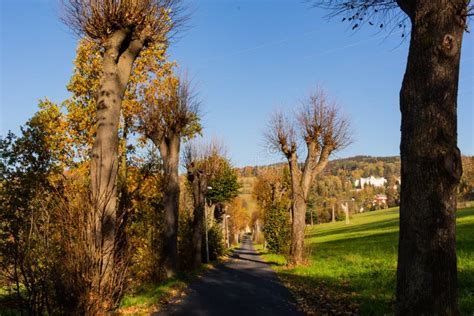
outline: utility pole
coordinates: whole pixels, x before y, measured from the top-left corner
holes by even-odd
[[[230,248],[229,231],[229,226],[228,222],[230,217],[231,216],[226,214],[224,218],[225,220],[225,229],[226,237],[225,235],[227,248]]]

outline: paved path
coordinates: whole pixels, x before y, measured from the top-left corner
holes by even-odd
[[[294,299],[290,293],[279,281],[274,271],[264,262],[253,248],[250,239],[246,238],[242,243],[241,248],[236,249],[229,260],[209,271],[201,278],[192,283],[188,288],[184,297],[168,305],[166,309],[155,315],[236,315],[242,316],[253,315],[305,315],[296,309]]]

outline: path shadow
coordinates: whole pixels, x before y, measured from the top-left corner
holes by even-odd
[[[238,253],[239,255],[243,254],[241,255],[247,255],[258,256],[259,254],[255,252],[243,251],[234,251],[234,253]]]

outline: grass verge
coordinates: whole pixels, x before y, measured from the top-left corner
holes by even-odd
[[[307,313],[318,314],[348,315],[352,314],[373,315],[389,315],[393,313],[393,304],[395,296],[395,287],[397,258],[399,215],[398,208],[355,215],[348,226],[341,222],[318,225],[307,228],[305,241],[307,249],[308,264],[300,267],[288,267],[284,256],[264,252],[261,246],[257,247],[262,253],[263,258],[270,263],[285,285],[291,289]],[[459,290],[459,302],[462,315],[474,315],[474,207],[457,211],[457,243]]]
[[[139,287],[132,292],[125,295],[120,304],[118,311],[120,314],[129,315],[147,315],[153,312],[157,312],[165,305],[178,296],[183,294],[184,289],[188,286],[188,284],[200,276],[208,270],[214,268],[214,263],[209,264],[204,264],[200,269],[190,272],[185,272],[179,273],[176,277],[165,280],[159,283],[155,283],[145,284]]]

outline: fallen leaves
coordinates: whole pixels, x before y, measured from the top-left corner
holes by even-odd
[[[301,309],[308,315],[359,315],[359,303],[356,301],[357,293],[351,291],[347,281],[342,281],[339,286],[332,283],[329,284],[323,280],[311,279],[306,278],[287,273],[284,270],[279,273],[279,277],[286,287],[289,288],[295,297]]]

